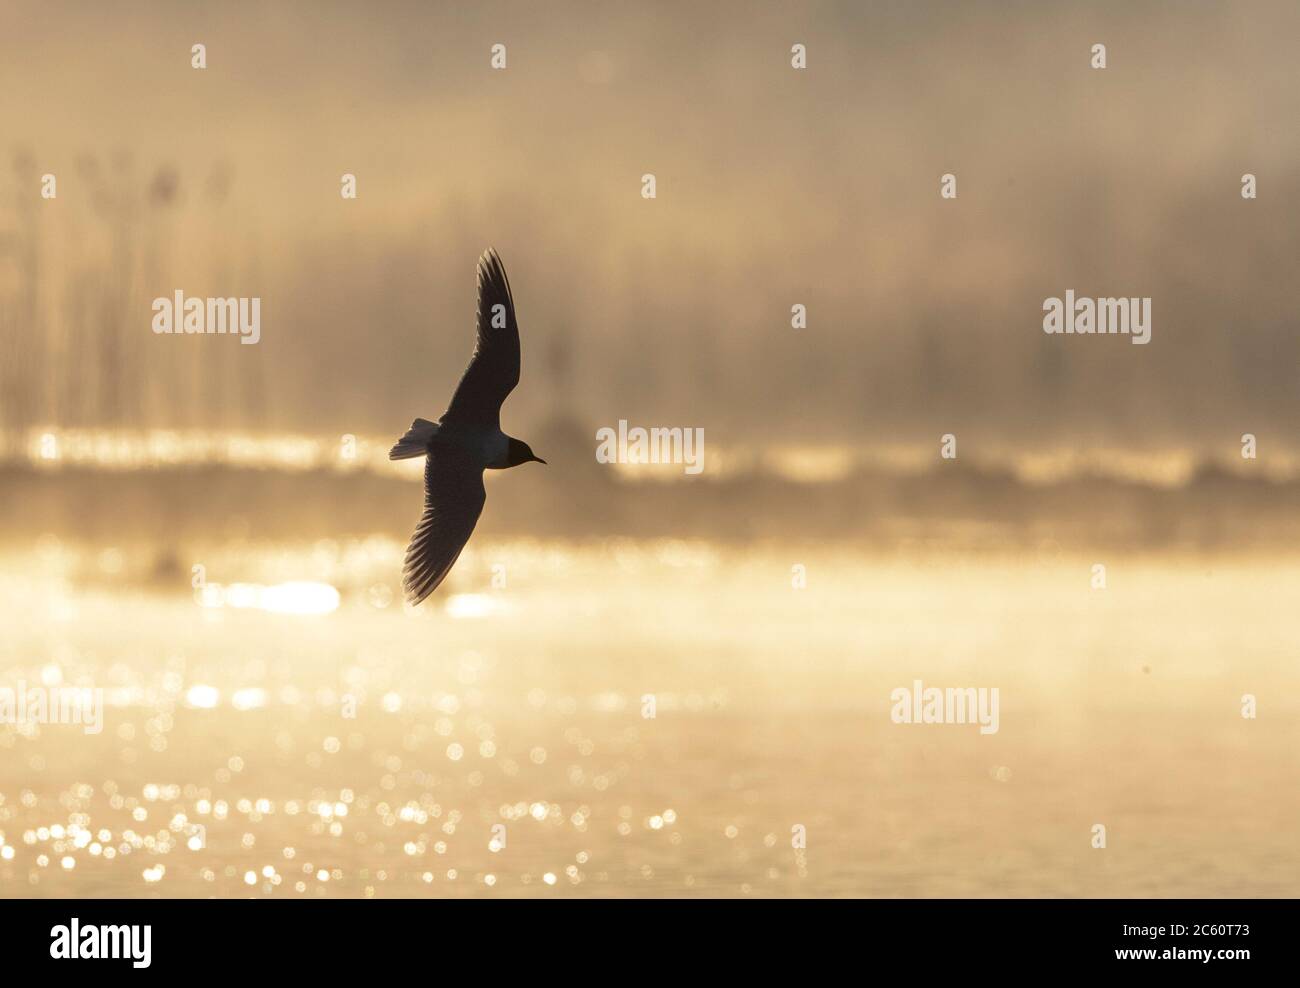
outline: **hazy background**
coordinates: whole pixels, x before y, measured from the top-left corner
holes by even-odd
[[[1300,232],[1295,39],[1300,15],[1294,3],[424,4],[85,4],[8,2],[0,47],[0,108],[6,155],[0,233],[0,332],[6,357],[5,424],[142,423],[387,434],[440,411],[470,348],[474,258],[489,243],[501,250],[513,279],[524,335],[524,380],[505,414],[522,432],[556,396],[547,356],[567,362],[575,414],[593,428],[619,419],[703,427],[717,445],[779,437],[796,442],[926,442],[956,431],[972,453],[994,443],[1224,449],[1249,430],[1271,451],[1295,447],[1300,349],[1292,289]],[[149,300],[178,288],[195,295],[261,295],[264,327],[258,347],[154,337],[148,332]],[[1153,343],[1043,335],[1041,300],[1065,292],[1153,297]],[[35,197],[44,172],[58,175],[58,200]],[[509,69],[490,71],[489,47],[507,44]],[[808,45],[809,69],[789,68],[792,43]],[[359,199],[339,198],[342,173],[358,175]],[[938,197],[943,172],[957,174],[958,200]],[[1259,200],[1239,197],[1242,173],[1258,176]],[[1108,45],[1109,68],[1089,68],[1092,43]],[[789,328],[793,303],[808,305],[809,329]],[[644,172],[658,176],[658,200],[639,197]],[[189,67],[193,43],[207,45],[208,69]],[[207,371],[192,380],[178,371],[201,353]]]

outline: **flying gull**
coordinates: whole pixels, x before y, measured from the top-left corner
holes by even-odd
[[[513,300],[505,269],[495,250],[489,248],[478,260],[477,338],[474,352],[445,413],[437,423],[418,418],[388,453],[391,460],[426,456],[424,511],[406,552],[403,570],[403,587],[406,600],[416,606],[433,592],[449,573],[471,535],[485,502],[483,469],[504,469],[529,462],[546,463],[535,455],[527,443],[504,434],[500,426],[500,407],[520,379],[520,342]]]

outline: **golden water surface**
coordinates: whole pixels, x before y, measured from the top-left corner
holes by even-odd
[[[67,724],[0,726],[0,896],[182,896],[1294,896],[1300,889],[1294,826],[1300,804],[1295,643],[1287,630],[1300,570],[1294,559],[1111,558],[1105,590],[1092,588],[1091,562],[1050,551],[1013,558],[932,551],[868,556],[818,547],[727,548],[698,542],[472,543],[446,588],[415,612],[392,599],[402,546],[386,541],[222,547],[204,563],[205,589],[187,593],[188,573],[160,582],[130,578],[144,562],[131,548],[86,550],[48,539],[3,561],[0,683],[103,688],[103,732]],[[937,687],[998,687],[999,732],[982,736],[974,725],[893,724],[889,693],[918,679]],[[1257,717],[1242,717],[1243,694],[1256,697]],[[1093,848],[1095,824],[1106,826],[1106,848]]]

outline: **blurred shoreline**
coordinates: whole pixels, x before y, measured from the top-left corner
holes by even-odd
[[[741,449],[706,450],[704,474],[689,477],[674,465],[615,466],[595,463],[593,431],[572,418],[554,417],[538,431],[536,445],[552,463],[498,485],[495,471],[485,475],[490,498],[478,530],[484,536],[575,539],[612,537],[702,539],[723,542],[830,540],[860,551],[918,550],[928,546],[949,550],[1292,552],[1300,550],[1300,477],[1286,457],[1232,462],[1181,452],[1116,459],[1117,468],[1101,473],[1088,455],[1075,452],[1073,463],[1040,456],[939,459],[936,452],[918,447],[870,451],[778,449],[768,456]],[[373,438],[105,432],[34,433],[6,443],[0,472],[0,541],[19,542],[43,535],[90,543],[175,545],[241,539],[268,541],[379,536],[404,539],[418,516],[422,461],[388,462],[386,441]]]

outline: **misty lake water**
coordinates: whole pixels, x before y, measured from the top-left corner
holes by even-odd
[[[1047,552],[1016,559],[926,551],[869,557],[815,547],[727,548],[692,542],[474,543],[446,588],[414,613],[391,599],[402,545],[374,539],[353,545],[263,546],[210,554],[204,578],[272,585],[303,579],[339,588],[338,608],[323,614],[282,613],[190,593],[188,563],[139,579],[139,554],[45,545],[0,559],[0,685],[87,686],[104,689],[104,730],[92,736],[76,725],[0,725],[0,896],[1042,896],[1293,896],[1300,893],[1297,646],[1291,629],[1300,565],[1291,560],[1110,558],[1106,590],[1091,589],[1090,561]],[[919,681],[934,687],[998,687],[1000,730],[983,736],[974,725],[893,724],[890,691]],[[1242,695],[1257,697],[1258,717],[1242,717]],[[1106,826],[1106,849],[1092,848],[1094,825]],[[794,565],[806,566],[807,588],[792,587]]]

